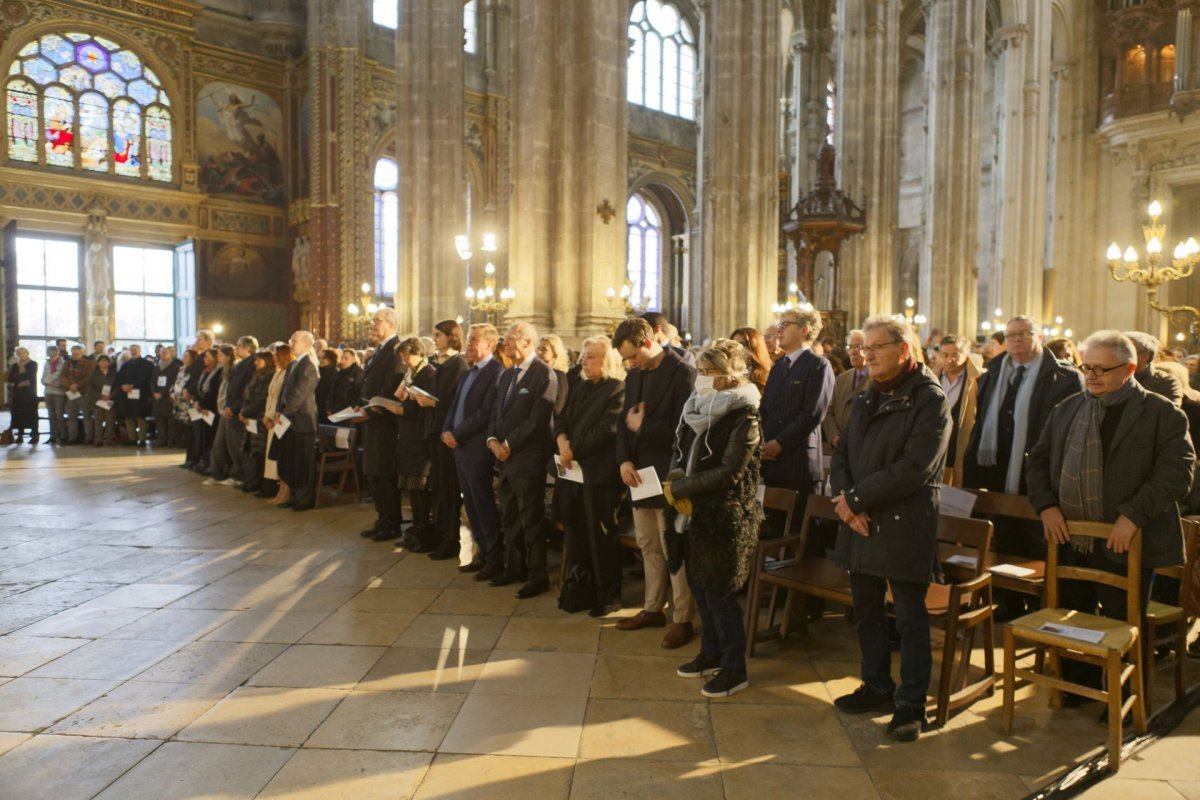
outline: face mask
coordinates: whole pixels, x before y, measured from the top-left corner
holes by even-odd
[[[711,376],[701,375],[696,375],[694,386],[697,396],[702,397],[710,396],[716,392],[715,384],[715,378]]]

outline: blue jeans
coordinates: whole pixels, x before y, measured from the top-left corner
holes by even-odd
[[[876,691],[887,692],[896,687],[891,675],[891,653],[889,643],[886,597],[887,585],[891,585],[897,625],[901,641],[901,685],[896,689],[895,702],[897,706],[924,707],[931,678],[932,656],[929,618],[925,602],[927,584],[893,580],[852,572],[850,576],[857,630],[862,654],[861,678],[864,683]]]
[[[689,580],[689,585],[702,623],[701,654],[707,657],[720,659],[721,667],[735,672],[746,673],[745,653],[746,647],[743,613],[735,593],[723,593],[700,588]]]

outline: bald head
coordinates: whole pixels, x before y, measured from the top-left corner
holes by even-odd
[[[314,337],[312,333],[307,331],[296,331],[292,336],[289,342],[289,346],[293,354],[298,357],[306,355],[312,351],[314,341]]]

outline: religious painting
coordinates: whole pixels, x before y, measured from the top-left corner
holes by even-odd
[[[287,290],[287,272],[284,260],[285,254],[278,248],[265,248],[207,240],[201,242],[199,263],[201,268],[200,293],[207,298],[227,300],[270,302],[285,299]]]
[[[197,100],[197,139],[200,168],[200,185],[204,191],[216,194],[230,194],[275,203],[283,202],[283,169],[280,155],[283,118],[278,104],[262,91],[224,82],[210,82],[200,90]]]

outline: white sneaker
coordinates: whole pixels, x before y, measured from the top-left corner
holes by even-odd
[[[226,486],[234,486],[235,482],[233,478],[228,478],[218,482],[219,485]]]
[[[203,481],[202,485],[207,486],[212,486],[217,485],[218,481],[210,477]]]

